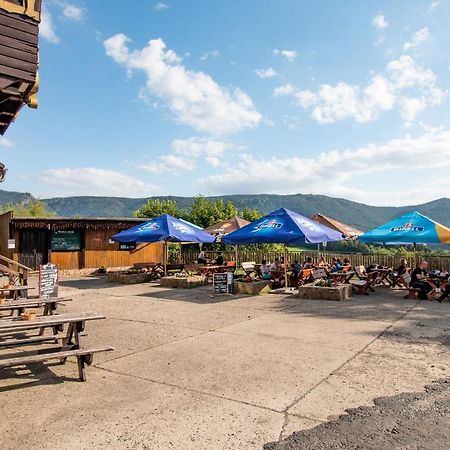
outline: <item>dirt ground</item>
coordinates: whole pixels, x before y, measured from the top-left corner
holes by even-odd
[[[280,442],[264,445],[264,450],[315,450],[360,449],[373,450],[414,449],[441,450],[448,449],[450,440],[450,379],[439,381],[426,387],[424,392],[402,394],[395,396],[376,399],[373,407],[362,407],[350,410],[338,419],[333,421],[322,424],[312,429],[295,433]]]
[[[93,366],[87,367],[87,383],[78,382],[76,363],[39,365],[0,371],[0,449],[104,449],[261,450],[268,442],[277,442],[277,449],[292,442],[284,440],[294,432],[316,429],[311,434],[338,427],[334,421],[350,408],[373,407],[375,398],[396,396],[410,392],[423,392],[423,388],[436,380],[450,377],[450,305],[433,302],[417,302],[403,299],[402,293],[383,288],[368,297],[353,297],[348,303],[302,300],[287,295],[237,296],[213,296],[211,286],[187,291],[161,288],[152,283],[129,286],[110,284],[103,278],[64,276],[61,280],[61,295],[74,297],[59,312],[100,312],[106,319],[87,323],[84,341],[86,346],[112,345],[116,351],[95,355]],[[398,431],[413,438],[421,429],[409,423]],[[368,411],[363,409],[341,422],[358,423]],[[436,424],[436,448],[444,442]],[[0,357],[10,354],[13,349],[1,349]],[[369,437],[361,448],[369,448],[366,444],[376,437]],[[378,402],[373,414],[382,408]],[[398,428],[392,419],[391,430]]]

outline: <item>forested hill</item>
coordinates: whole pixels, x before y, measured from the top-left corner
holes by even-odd
[[[238,209],[248,207],[265,213],[284,207],[308,216],[315,213],[319,212],[361,229],[365,230],[381,224],[397,216],[410,211],[416,210],[450,227],[450,199],[440,199],[425,204],[400,207],[376,207],[341,199],[318,195],[305,195],[301,194],[289,195],[276,195],[263,194],[259,195],[234,195],[211,198],[221,198],[224,202],[231,200]],[[145,198],[136,199],[109,197],[66,197],[42,200],[59,216],[106,217],[124,217],[131,216],[134,211],[147,202]],[[0,191],[0,205],[11,203],[18,203],[34,197],[30,194],[4,191]],[[159,199],[174,199],[180,209],[188,209],[193,201],[193,197],[157,197]]]

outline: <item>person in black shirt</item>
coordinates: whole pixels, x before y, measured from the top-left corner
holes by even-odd
[[[221,252],[219,252],[217,257],[216,260],[216,264],[218,265],[222,265],[224,264],[224,260],[223,256]]]
[[[419,289],[418,296],[419,299],[424,300],[428,299],[428,294],[432,289],[431,285],[424,280],[428,274],[428,262],[423,260],[419,265],[419,266],[415,268],[411,275],[411,280],[410,285],[412,288]]]

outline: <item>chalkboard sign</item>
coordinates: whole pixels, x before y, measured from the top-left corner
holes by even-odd
[[[81,230],[65,230],[63,231],[53,231],[51,234],[51,247],[52,251],[77,251],[81,250]]]
[[[217,294],[225,294],[229,293],[228,282],[228,278],[226,273],[217,273],[213,274],[213,279],[214,293]]]
[[[58,266],[50,264],[41,265],[39,269],[39,298],[44,299],[58,297]]]

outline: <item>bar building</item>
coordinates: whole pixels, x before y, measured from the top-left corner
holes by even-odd
[[[13,217],[12,211],[0,215],[0,253],[34,269],[40,265],[50,262],[58,265],[60,269],[67,270],[105,267],[109,268],[130,266],[138,262],[161,262],[163,258],[163,245],[158,243],[152,244],[125,245],[113,242],[110,238],[115,234],[145,221],[147,219],[119,218],[29,218]]]

